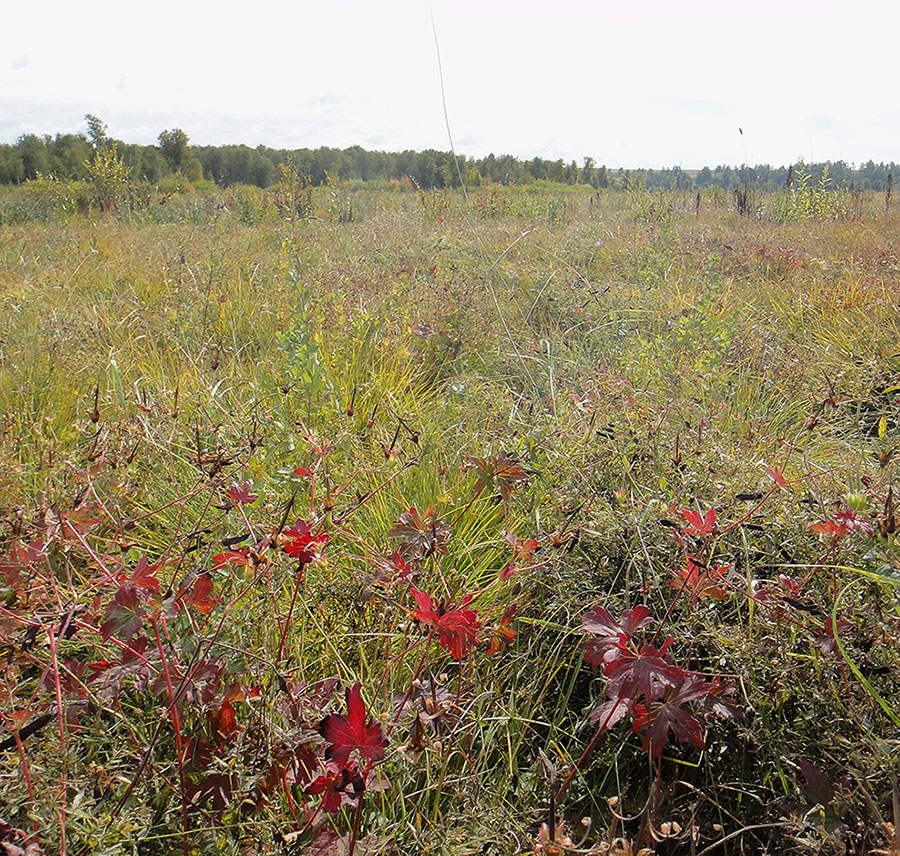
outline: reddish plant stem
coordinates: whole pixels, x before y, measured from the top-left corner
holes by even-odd
[[[748,520],[779,490],[779,486],[776,484],[747,512],[740,518],[729,525],[719,533],[717,533],[718,537],[724,536]]]
[[[206,657],[220,635],[225,622],[232,609],[251,589],[262,577],[264,572],[259,572],[236,596],[225,608],[213,635],[207,642],[205,651],[202,658],[200,654],[201,646],[198,644],[192,659],[169,705],[170,710],[174,707],[187,685],[193,664],[198,660]],[[143,758],[133,778],[115,807],[107,824],[108,829],[113,819],[122,808],[133,791],[150,762],[152,750],[158,739],[165,720],[161,718],[155,729],[150,741],[144,752]],[[83,847],[77,856],[86,856],[88,849]],[[89,628],[96,632],[96,628]],[[158,670],[153,669],[158,675]]]
[[[109,570],[103,561],[93,550],[76,527],[71,524],[68,520],[64,520],[64,524],[74,535],[91,558],[106,575],[106,579],[100,582],[105,582],[113,579],[115,575]]]
[[[188,815],[186,785],[183,765],[184,761],[183,742],[180,717],[178,710],[175,692],[172,684],[168,662],[166,658],[158,628],[157,622],[154,620],[150,622],[153,628],[165,680],[171,701],[170,711],[176,742],[177,764],[179,776],[181,803],[182,825],[182,847],[184,856],[188,856],[189,851],[188,838]]]
[[[362,808],[364,792],[359,794],[354,818],[354,822],[348,851],[348,856],[354,856],[356,843],[357,843],[361,819]],[[371,771],[372,763],[371,759],[368,759],[361,773],[364,783],[366,782]]]
[[[284,769],[282,772],[281,779],[282,786],[284,790],[289,810],[295,822],[298,822],[297,814],[290,791],[290,785],[287,780],[288,769]]]
[[[334,525],[338,526],[360,507],[370,500],[406,470],[418,464],[420,459],[416,457],[408,461],[394,473],[366,495],[354,505],[344,512],[334,521]]]
[[[19,756],[29,800],[30,813],[32,816],[32,827],[35,834],[40,831],[39,826],[35,812],[35,799],[32,781],[23,743],[17,728],[13,733]]]
[[[393,719],[386,730],[386,736],[389,736],[391,732],[396,725],[412,693],[414,682],[418,679],[425,664],[429,648],[430,642],[434,634],[433,629],[429,634],[425,641],[425,647],[422,655],[404,696]]]
[[[66,856],[67,851],[66,828],[67,782],[67,747],[65,721],[63,711],[58,655],[57,640],[51,623],[47,628],[48,637],[52,662],[52,669],[57,709],[57,720],[60,742],[60,751],[63,765],[60,789],[61,793],[61,802],[59,810],[60,840],[60,856]]]
[[[461,519],[471,508],[483,492],[484,488],[482,485],[476,491],[472,498],[451,523],[451,528],[455,527],[456,525]]]
[[[579,774],[584,763],[598,741],[603,732],[606,728],[610,718],[617,707],[614,705],[610,709],[605,718],[598,726],[596,731],[591,740],[557,791],[555,797],[556,802],[559,803],[573,780]]]
[[[284,648],[288,630],[292,617],[299,591],[303,578],[303,573],[305,565],[301,562],[298,570],[296,574],[296,580],[288,613],[281,626],[279,648],[274,663],[276,667],[280,663]]]

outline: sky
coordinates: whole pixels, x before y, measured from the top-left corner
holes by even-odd
[[[449,149],[447,119],[457,152],[479,157],[489,153],[581,161],[586,156],[616,168],[768,163],[776,167],[797,160],[900,161],[900,103],[896,91],[900,2],[861,0],[851,3],[750,0],[592,0],[516,0],[332,0],[247,3],[156,0],[152,3],[85,4],[62,0],[44,0],[38,5],[8,4],[0,33],[0,142],[13,142],[24,133],[84,133],[86,112],[101,116],[114,139],[153,144],[162,130],[181,127],[196,145],[241,143],[286,148],[360,145],[370,150]],[[437,33],[444,84],[442,89],[432,19]]]

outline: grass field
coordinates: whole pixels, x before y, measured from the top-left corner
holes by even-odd
[[[59,188],[33,185],[0,196],[0,456],[0,637],[5,668],[0,676],[0,839],[27,852],[305,854],[811,853],[900,853],[900,565],[894,455],[900,441],[900,216],[877,197],[752,198],[707,195],[493,187],[462,194],[386,186],[315,188],[297,220],[281,194],[245,188],[174,193],[127,212],[77,213]]]

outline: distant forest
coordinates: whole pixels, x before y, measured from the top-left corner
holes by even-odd
[[[479,185],[483,183],[522,184],[540,181],[605,188],[692,189],[715,186],[728,190],[744,185],[772,191],[789,183],[789,170],[798,166],[719,166],[687,171],[676,166],[664,169],[611,169],[586,156],[581,163],[536,158],[522,160],[510,155],[475,158],[435,150],[392,152],[368,151],[358,146],[342,149],[325,147],[290,150],[241,145],[191,146],[187,134],[180,129],[162,131],[157,145],[130,144],[107,137],[105,124],[88,114],[88,134],[24,135],[12,144],[0,144],[0,184],[18,184],[41,176],[81,181],[89,177],[89,165],[97,149],[114,147],[131,178],[154,183],[172,174],[182,174],[192,181],[209,180],[220,186],[253,185],[264,188],[275,184],[281,176],[280,165],[290,164],[293,171],[315,185],[352,180],[411,180],[424,189]],[[818,181],[826,169],[833,185],[864,190],[884,191],[898,174],[898,164],[869,162],[855,165],[840,161],[804,165],[812,180]]]

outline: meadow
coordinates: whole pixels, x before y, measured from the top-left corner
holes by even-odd
[[[805,185],[778,193],[603,191],[550,185],[429,191],[401,182],[306,187],[285,174],[275,189],[171,186],[84,210],[68,185],[43,179],[0,191],[0,656],[0,840],[9,854],[555,854],[900,853],[900,562],[894,478],[900,426],[900,215],[884,197]]]

